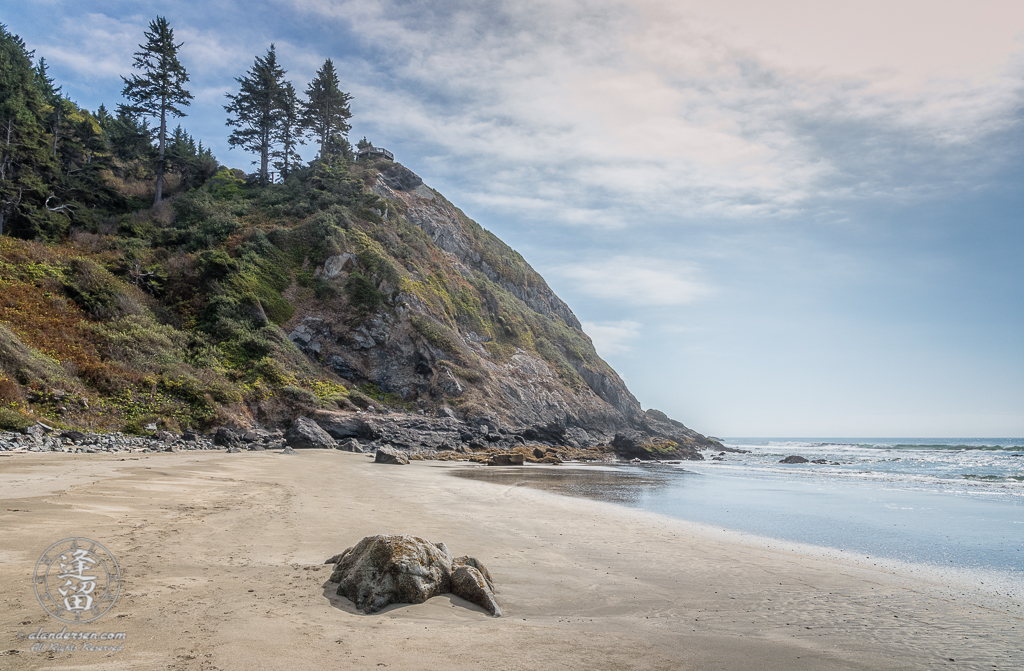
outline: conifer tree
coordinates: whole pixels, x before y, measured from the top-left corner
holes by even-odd
[[[46,117],[47,123],[52,136],[51,156],[57,156],[57,148],[61,135],[61,124],[72,106],[69,101],[61,96],[62,86],[54,86],[54,79],[48,75],[48,68],[45,58],[41,57],[35,70],[35,84],[46,102],[50,106],[50,110]]]
[[[37,71],[31,66],[32,52],[27,50],[21,38],[7,31],[6,26],[0,23],[0,234],[11,233],[33,238],[39,229],[39,223],[48,216],[44,204],[49,195],[49,185],[56,171],[45,126],[47,103],[36,82]]]
[[[273,164],[280,172],[282,180],[287,178],[294,166],[302,160],[295,149],[298,144],[304,144],[304,130],[300,122],[300,105],[294,87],[291,82],[285,82],[281,102],[281,113],[275,139],[279,146],[273,153],[274,158],[279,159]]]
[[[152,141],[154,131],[149,127],[147,119],[135,115],[124,105],[118,105],[116,117],[109,117],[104,129],[108,135],[114,154],[123,160],[151,160],[154,156]]]
[[[134,68],[143,72],[142,76],[133,74],[130,79],[122,78],[125,83],[122,94],[131,104],[124,107],[131,115],[141,115],[159,119],[159,126],[156,130],[158,143],[157,175],[154,204],[161,201],[165,166],[165,145],[167,133],[167,116],[184,117],[181,107],[188,106],[193,96],[183,86],[190,78],[176,55],[183,43],[175,44],[172,30],[164,17],[158,17],[149,24],[149,30],[144,33],[147,41],[135,55]]]
[[[231,146],[239,146],[248,151],[259,154],[259,184],[266,186],[269,176],[269,161],[273,146],[276,142],[285,106],[285,72],[277,62],[275,48],[272,43],[265,57],[256,57],[253,65],[245,76],[236,78],[241,87],[237,95],[227,94],[230,104],[223,107],[230,114],[226,125],[236,127],[227,140]]]
[[[349,103],[352,96],[340,90],[338,76],[331,59],[327,59],[306,91],[308,100],[303,105],[302,119],[304,124],[320,141],[320,159],[326,159],[329,154],[333,138],[337,135],[345,137],[351,128],[347,120],[351,118]]]
[[[113,118],[106,109],[105,105],[101,103],[94,115],[101,128],[107,133],[108,128],[113,120]]]

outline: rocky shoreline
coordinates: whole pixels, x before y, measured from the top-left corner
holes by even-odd
[[[510,427],[491,414],[468,422],[457,419],[453,414],[441,412],[435,418],[413,413],[344,412],[320,411],[309,417],[298,417],[286,431],[278,429],[221,427],[207,434],[190,431],[175,433],[150,425],[151,435],[131,435],[120,433],[94,433],[60,429],[40,421],[21,432],[0,432],[0,452],[59,452],[72,453],[171,452],[183,450],[226,450],[230,452],[271,450],[332,449],[374,455],[381,447],[397,450],[410,459],[462,460],[489,463],[510,463],[495,455],[522,455],[522,459],[512,458],[511,463],[559,463],[566,461],[656,461],[704,460],[698,449],[728,449],[715,442],[704,445],[680,444],[662,435],[653,437],[635,430],[617,433],[602,441],[591,439],[583,444],[558,426],[530,427]]]

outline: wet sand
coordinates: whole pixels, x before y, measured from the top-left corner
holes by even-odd
[[[452,477],[444,470],[463,466],[433,462],[396,466],[376,465],[366,456],[332,451],[304,451],[292,457],[271,452],[110,455],[21,454],[0,457],[0,668],[7,669],[718,669],[1024,669],[1024,621],[1017,606],[950,594],[946,587],[916,574],[748,542],[739,536],[611,504]],[[457,597],[438,597],[418,606],[392,606],[374,615],[357,614],[348,601],[333,594],[324,560],[367,535],[403,532],[446,543],[454,553],[479,557],[494,576],[503,617],[495,619]],[[118,560],[124,579],[122,596],[103,618],[68,630],[126,632],[121,652],[30,652],[30,642],[16,637],[40,629],[59,632],[63,624],[47,615],[33,596],[32,573],[39,556],[52,542],[79,535],[102,542]]]

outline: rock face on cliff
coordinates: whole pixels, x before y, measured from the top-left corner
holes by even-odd
[[[348,383],[368,385],[386,395],[448,418],[454,444],[467,425],[489,427],[484,436],[512,432],[529,440],[582,447],[619,441],[631,455],[699,459],[698,449],[715,443],[655,410],[644,411],[616,373],[597,354],[574,314],[522,257],[470,219],[407,168],[386,162],[362,181],[376,197],[370,210],[377,227],[369,235],[349,228],[343,247],[310,268],[326,293],[341,297],[337,300],[296,301],[298,309],[283,327],[291,340],[304,354]],[[430,420],[423,445],[438,441],[438,422]],[[346,432],[324,425],[338,439]]]

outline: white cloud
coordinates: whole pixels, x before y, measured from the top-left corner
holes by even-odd
[[[350,25],[374,56],[354,64],[368,75],[356,85],[356,109],[374,133],[396,143],[415,143],[440,159],[435,166],[466,186],[460,198],[511,213],[541,213],[547,220],[572,226],[618,228],[680,212],[693,217],[760,218],[791,215],[827,198],[905,197],[930,181],[965,171],[947,167],[949,145],[983,156],[972,143],[1009,123],[1022,92],[1008,68],[1022,46],[1013,39],[1024,27],[1024,10],[992,0],[976,12],[965,3],[952,9],[917,0],[894,12],[871,0],[866,8],[854,2],[820,3],[792,0],[767,5],[749,0],[731,0],[718,4],[656,0],[569,0],[557,3],[449,2],[423,6],[386,0],[293,1],[298,10]],[[928,160],[934,152],[947,152],[943,163]],[[962,25],[965,43],[949,38]],[[919,28],[926,14],[930,31]]]
[[[606,260],[579,264],[562,265],[554,270],[553,274],[566,278],[581,292],[594,297],[627,305],[662,306],[676,306],[692,303],[713,294],[713,288],[695,277],[697,273],[693,268],[679,264],[673,265],[656,259],[636,256],[617,256]]]
[[[100,13],[92,13],[85,16],[63,20],[63,34],[73,36],[71,41],[61,39],[41,45],[37,50],[38,55],[45,57],[48,63],[60,65],[75,73],[78,78],[92,81],[115,80],[131,71],[134,53],[148,23],[140,17],[132,16],[122,19],[112,18]]]
[[[582,322],[584,332],[590,336],[597,351],[603,356],[618,354],[630,351],[632,347],[630,343],[640,337],[642,324],[634,321],[626,320],[622,321],[600,322]]]

